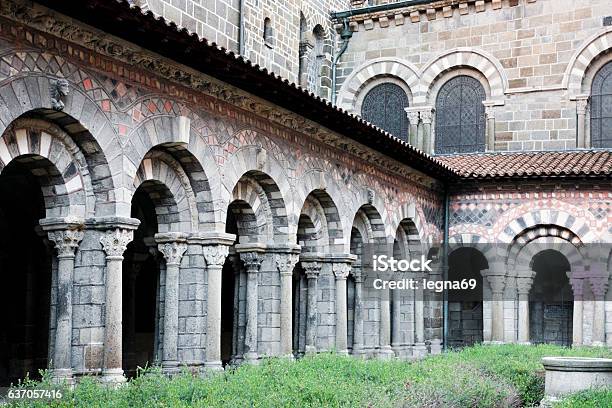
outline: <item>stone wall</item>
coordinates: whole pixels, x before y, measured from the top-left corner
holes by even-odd
[[[350,18],[354,33],[338,67],[337,99],[342,107],[353,110],[368,85],[393,79],[400,81],[409,92],[409,105],[413,107],[434,106],[439,86],[456,73],[471,75],[482,81],[486,92],[487,116],[495,119],[495,142],[487,150],[538,150],[571,149],[576,147],[577,128],[576,117],[576,95],[590,92],[589,88],[581,89],[580,78],[594,74],[585,69],[587,64],[610,60],[606,47],[598,45],[597,38],[610,30],[603,25],[603,17],[612,15],[612,8],[607,0],[524,0],[460,2],[440,1],[383,12],[363,14]],[[579,76],[578,89],[571,86],[573,74]],[[578,58],[588,46],[590,51]],[[583,61],[576,67],[576,60]]]

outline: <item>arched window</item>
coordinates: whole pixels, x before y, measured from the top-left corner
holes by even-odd
[[[591,147],[608,148],[612,147],[612,62],[609,62],[598,71],[593,81],[591,91]]]
[[[372,88],[366,95],[362,104],[362,117],[369,122],[381,128],[399,138],[406,141],[408,140],[408,127],[409,125],[405,108],[408,107],[408,98],[405,91],[398,85],[391,83],[383,83]]]
[[[480,152],[485,150],[485,109],[482,103],[485,98],[485,92],[483,86],[477,79],[467,76],[457,76],[445,83],[439,91],[436,101],[435,152],[441,154],[454,153]]]

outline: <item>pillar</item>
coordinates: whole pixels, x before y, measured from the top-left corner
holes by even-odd
[[[423,124],[423,133],[421,142],[419,147],[426,153],[431,154],[434,152],[434,136],[432,133],[432,127],[433,115],[434,111],[433,107],[423,107],[419,114],[421,120]]]
[[[494,105],[488,101],[484,101],[483,104],[485,105],[486,127],[486,133],[485,150],[489,152],[495,151],[495,112]]]
[[[347,306],[346,283],[349,272],[351,267],[351,263],[345,262],[335,262],[332,264],[332,268],[335,278],[335,308],[336,318],[335,339],[336,349],[339,354],[348,354],[347,323]]]
[[[106,283],[105,306],[105,323],[103,359],[103,364],[101,381],[107,383],[120,383],[125,382],[122,367],[122,266],[123,256],[128,244],[133,238],[133,231],[137,225],[125,224],[106,232],[100,240],[106,256]]]
[[[391,319],[390,306],[390,293],[389,289],[379,291],[380,303],[379,340],[379,354],[381,358],[390,358],[394,354],[390,344]]]
[[[317,303],[318,303],[317,282],[321,269],[321,263],[315,261],[311,262],[300,262],[305,273],[307,281],[307,307],[306,330],[306,334],[305,353],[314,353],[317,351],[316,342],[318,326],[317,324],[318,320],[317,316],[318,312]]]
[[[292,287],[293,270],[299,259],[299,248],[289,249],[288,252],[275,254],[275,263],[280,274],[280,296],[280,354],[284,357],[292,357],[292,342],[293,338],[292,327],[293,296]]]
[[[178,359],[178,336],[179,306],[179,277],[180,265],[183,255],[187,249],[186,236],[179,233],[166,233],[162,234],[156,234],[155,238],[158,245],[159,252],[164,256],[166,263],[164,309],[164,319],[163,324],[164,328],[162,350],[162,370],[165,374],[172,375],[178,373],[179,364]]]
[[[410,107],[405,109],[409,122],[409,143],[413,146],[418,147],[418,142],[417,137],[418,131],[419,117],[419,113],[418,108],[412,108]]]
[[[518,296],[518,340],[519,344],[530,344],[529,297],[529,292],[530,292],[535,274],[535,272],[530,270],[519,271],[516,279]]]
[[[577,148],[586,148],[590,147],[590,140],[587,140],[587,136],[586,115],[587,108],[589,95],[578,95],[576,98],[576,112],[577,116],[576,145]]]
[[[252,364],[256,364],[258,360],[258,276],[264,255],[263,250],[256,250],[249,248],[245,248],[243,252],[237,248],[240,254],[240,257],[245,266],[247,277],[246,327],[245,340],[245,351],[244,358],[245,362]]]
[[[580,269],[573,272],[568,272],[567,274],[571,284],[574,298],[573,301],[573,320],[572,345],[575,347],[583,345],[583,304],[584,282],[584,270]]]
[[[232,342],[232,348],[231,365],[238,365],[242,360],[243,351],[240,350],[239,343],[239,336],[240,326],[239,322],[240,316],[240,292],[243,267],[238,255],[234,254],[229,256],[229,259],[232,265],[232,271],[234,275],[234,291],[233,308],[234,306],[233,317]]]
[[[402,350],[401,337],[400,325],[401,319],[401,290],[394,290],[390,293],[392,293],[391,315],[392,319],[391,336],[391,346],[395,356],[400,356]]]
[[[360,356],[364,354],[363,350],[364,344],[364,336],[363,332],[364,328],[362,290],[363,282],[363,277],[359,266],[353,269],[352,273],[353,273],[355,284],[354,305],[353,346],[352,351],[353,355]]]
[[[501,265],[496,265],[497,269],[482,270],[482,273],[486,278],[491,288],[492,294],[491,309],[492,307],[492,336],[491,343],[503,343],[504,339],[504,323],[503,296],[506,277]]]
[[[608,276],[604,265],[597,263],[591,265],[590,275],[589,275],[588,279],[594,299],[594,312],[592,332],[592,345],[600,347],[605,345],[605,297],[608,285]]]
[[[43,229],[48,230],[49,241],[53,242],[57,251],[58,266],[57,273],[57,291],[56,324],[54,348],[52,356],[53,369],[52,374],[54,381],[74,384],[73,373],[71,360],[72,338],[72,325],[73,315],[72,311],[73,301],[72,302],[75,253],[84,235],[79,225],[57,224],[51,225],[42,222]]]
[[[424,357],[427,353],[427,348],[425,344],[424,315],[424,290],[420,284],[419,287],[415,292],[414,316],[415,332],[415,344],[413,350],[413,356],[418,357]],[[425,275],[422,273],[416,273],[415,278],[421,283]]]

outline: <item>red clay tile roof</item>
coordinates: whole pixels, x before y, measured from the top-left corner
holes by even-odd
[[[612,150],[585,151],[563,151],[471,154],[446,156],[437,156],[436,159],[459,172],[463,177],[476,178],[480,179],[489,178],[523,177],[527,178],[540,177],[562,177],[583,176],[596,177],[609,176],[612,171]]]

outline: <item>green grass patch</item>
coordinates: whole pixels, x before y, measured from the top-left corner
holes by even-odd
[[[560,355],[612,357],[612,353],[602,349],[585,348],[569,349],[553,346],[502,345],[498,346],[477,346],[430,357],[414,363],[396,361],[362,360],[329,353],[306,357],[295,362],[279,359],[266,359],[258,366],[244,366],[206,378],[193,376],[186,372],[171,379],[166,378],[155,367],[116,390],[105,388],[97,384],[94,378],[84,378],[74,390],[65,390],[63,400],[51,402],[51,406],[62,407],[263,407],[466,407],[518,407],[535,405],[543,396],[543,368],[540,362],[542,357]],[[50,406],[49,400],[17,404],[12,406]],[[20,387],[35,388],[49,384],[46,378],[42,383],[27,382]],[[609,394],[600,398],[610,398]],[[593,405],[576,405],[588,407]]]

